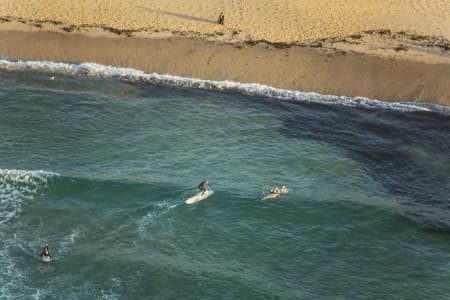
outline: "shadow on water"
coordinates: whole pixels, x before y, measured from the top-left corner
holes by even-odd
[[[213,24],[217,24],[217,21],[209,19],[201,18],[189,15],[183,14],[167,11],[157,9],[153,9],[140,6],[137,6],[138,8],[143,9],[150,12],[154,13],[158,13],[176,17],[179,18],[185,19],[191,21],[195,21]]]
[[[291,102],[286,102],[282,104],[285,110],[281,115],[283,125],[280,132],[289,138],[314,140],[323,143],[328,143],[345,150],[351,158],[359,162],[367,173],[390,193],[400,200],[406,216],[416,222],[420,227],[429,228],[440,231],[450,231],[450,199],[448,187],[449,182],[448,169],[450,158],[450,116],[427,113],[405,113],[382,110],[359,109],[315,104],[302,104]],[[410,153],[417,147],[425,147],[427,151],[418,162]],[[442,164],[433,160],[436,153],[443,159]]]

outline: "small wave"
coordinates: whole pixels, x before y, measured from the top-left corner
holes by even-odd
[[[148,213],[138,220],[137,224],[138,228],[138,232],[143,235],[147,230],[145,229],[162,216],[166,214],[171,210],[182,204],[183,203],[176,203],[172,201],[163,201],[161,202],[152,204],[153,208]]]
[[[120,298],[120,294],[119,294],[115,291],[120,290],[124,287],[123,286],[122,282],[120,279],[116,278],[112,277],[114,278],[110,278],[108,282],[109,288],[108,290],[101,289],[101,298],[104,299],[118,299]]]
[[[47,184],[47,179],[56,176],[60,175],[57,173],[41,170],[28,170],[6,169],[0,169],[0,184],[16,185],[20,185],[24,184],[30,187],[35,190],[39,187]]]
[[[63,251],[65,251],[71,248],[71,247],[75,242],[76,240],[80,238],[81,234],[79,230],[80,229],[73,229],[68,235],[64,236],[61,242],[60,243],[60,249]]]
[[[43,188],[47,187],[48,179],[55,176],[59,176],[59,174],[41,170],[27,170],[5,169],[0,169],[0,204],[2,208],[0,211],[0,225],[8,221],[21,212],[24,201],[33,199],[33,195]]]
[[[225,80],[221,81],[190,78],[152,73],[146,73],[136,69],[107,66],[94,63],[86,63],[76,64],[42,61],[11,61],[0,58],[0,69],[18,71],[36,71],[70,75],[82,75],[93,77],[109,78],[127,81],[147,82],[151,84],[212,90],[225,90],[250,95],[262,96],[284,100],[290,100],[314,103],[340,105],[351,107],[359,107],[383,109],[405,112],[432,111],[445,114],[450,114],[450,109],[439,105],[408,102],[387,102],[360,97],[352,97],[328,95],[324,95],[312,92],[305,92],[274,88],[269,86],[255,83],[246,83],[234,82]]]

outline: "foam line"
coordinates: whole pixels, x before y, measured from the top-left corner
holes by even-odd
[[[23,207],[28,201],[33,199],[36,193],[47,186],[49,178],[60,175],[57,173],[40,170],[27,170],[5,169],[0,169],[0,264],[0,270],[2,270],[0,277],[1,286],[0,289],[0,299],[12,299],[17,298],[17,290],[23,290],[28,289],[27,292],[35,292],[25,286],[23,279],[26,275],[21,272],[14,260],[9,254],[11,248],[17,247],[17,238],[15,234],[11,235],[11,227],[7,224],[11,220],[17,217],[21,212]],[[40,296],[45,295],[45,291],[37,290],[35,295]]]
[[[142,71],[129,68],[121,68],[102,65],[94,63],[85,63],[75,64],[45,61],[26,61],[22,60],[14,61],[0,59],[0,69],[6,70],[23,71],[35,71],[46,72],[55,74],[78,75],[82,75],[93,77],[109,78],[128,81],[146,82],[151,84],[212,90],[224,90],[237,92],[250,95],[264,96],[284,100],[292,100],[326,104],[341,105],[351,107],[360,107],[384,109],[405,112],[432,111],[446,114],[450,114],[450,108],[432,104],[408,102],[387,102],[360,97],[352,97],[328,95],[324,95],[312,92],[305,92],[274,88],[269,86],[255,83],[242,83],[229,81],[225,80],[221,81],[190,78],[168,75],[163,75],[155,73],[146,73]]]
[[[59,174],[41,170],[26,170],[4,169],[0,169],[0,203],[2,208],[0,211],[0,225],[7,222],[21,212],[24,201],[31,199],[33,199],[33,195],[41,188],[47,186],[47,181],[49,177],[59,176]]]

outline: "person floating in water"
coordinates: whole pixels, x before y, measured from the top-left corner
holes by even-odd
[[[223,25],[224,25],[224,14],[222,11],[219,15],[218,20],[218,24]]]
[[[278,187],[271,187],[269,191],[271,192],[269,193],[275,194],[279,194],[279,190]]]
[[[42,252],[40,255],[42,257],[49,257],[51,260],[52,258],[49,251],[48,243],[46,243]]]
[[[269,192],[273,194],[285,194],[287,191],[287,189],[285,185],[281,185],[283,186],[281,188],[275,187],[270,188]]]
[[[198,188],[202,191],[202,195],[204,194],[207,189],[206,186],[208,184],[208,180],[207,179],[203,181],[198,185]]]

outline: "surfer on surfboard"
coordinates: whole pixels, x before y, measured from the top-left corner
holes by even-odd
[[[274,188],[270,188],[270,190],[269,190],[271,194],[283,194],[287,192],[286,186],[284,185],[283,184],[281,188],[276,187]]]
[[[46,243],[43,249],[41,254],[39,255],[44,259],[49,260],[53,259],[52,258],[49,251],[48,243]]]
[[[271,187],[269,190],[269,194],[264,197],[263,196],[263,200],[273,200],[279,196],[287,193],[288,191],[285,185],[282,185],[281,188],[277,187]]]
[[[187,204],[192,204],[205,199],[212,195],[215,192],[205,186],[208,184],[208,180],[204,180],[198,185],[198,189],[201,191],[199,193],[189,198],[184,202]]]
[[[203,196],[206,190],[207,190],[206,185],[208,184],[208,180],[207,179],[203,181],[198,185],[198,190],[199,188],[202,192],[202,194]]]

